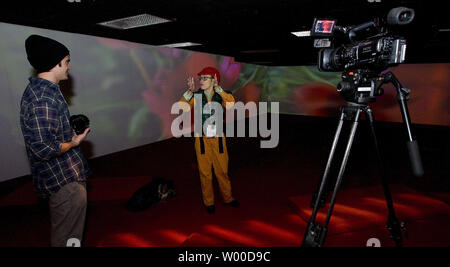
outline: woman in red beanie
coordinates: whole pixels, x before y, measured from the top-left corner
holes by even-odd
[[[233,207],[239,207],[239,202],[232,197],[231,184],[228,175],[228,155],[224,133],[216,134],[212,137],[195,135],[195,147],[200,176],[202,190],[203,202],[209,214],[215,212],[213,187],[212,180],[212,168],[216,175],[224,203]],[[193,77],[188,78],[188,89],[181,98],[180,101],[187,102],[192,109],[196,104],[195,99],[201,97],[202,110],[207,103],[215,102],[220,103],[222,107],[229,108],[234,105],[235,100],[231,93],[223,90],[219,85],[220,81],[220,74],[218,70],[212,67],[207,67],[197,74],[201,90],[196,90]],[[212,114],[202,113],[202,129],[205,122]],[[232,105],[226,105],[226,103],[232,103]],[[205,127],[209,129],[210,125]]]

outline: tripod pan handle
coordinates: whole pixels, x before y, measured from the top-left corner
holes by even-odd
[[[413,174],[417,177],[422,177],[424,173],[421,159],[419,151],[417,140],[407,141],[407,146],[412,166],[413,172]]]

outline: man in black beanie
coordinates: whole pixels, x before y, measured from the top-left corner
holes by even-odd
[[[51,219],[51,246],[60,246],[81,243],[84,228],[87,202],[86,185],[86,179],[89,173],[87,162],[82,153],[79,145],[85,138],[91,128],[87,128],[82,134],[77,135],[73,130],[69,122],[70,116],[67,104],[60,90],[58,83],[62,80],[68,79],[68,72],[70,68],[70,53],[66,46],[52,39],[37,35],[31,35],[24,41],[28,60],[37,72],[37,77],[29,77],[29,83],[24,92],[21,100],[20,123],[31,168],[34,187],[38,197],[48,199]]]

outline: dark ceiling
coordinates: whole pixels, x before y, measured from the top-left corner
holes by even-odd
[[[357,25],[378,18],[384,19],[391,8],[401,6],[415,9],[415,20],[408,25],[392,27],[392,31],[406,38],[408,43],[406,63],[429,63],[450,62],[450,25],[446,8],[437,1],[353,0],[213,0],[161,0],[137,1],[77,0],[29,1],[16,0],[8,3],[8,8],[0,8],[0,21],[10,23],[62,31],[126,40],[134,42],[155,45],[189,41],[203,44],[185,49],[235,57],[235,61],[272,66],[309,65],[316,65],[318,49],[313,47],[313,40],[310,36],[301,38],[291,35],[290,31],[310,30],[315,17],[337,19],[337,24],[341,26]],[[172,20],[168,23],[126,30],[116,30],[97,25],[96,23],[146,13]]]

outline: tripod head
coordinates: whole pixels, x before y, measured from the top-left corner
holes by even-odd
[[[406,102],[409,98],[410,90],[403,87],[399,81],[392,72],[388,71],[379,72],[369,69],[358,69],[351,71],[344,71],[342,74],[342,81],[337,86],[337,90],[339,93],[347,102],[366,105],[370,102],[375,102],[377,96],[381,96],[384,92],[381,86],[387,83],[392,83],[395,87],[397,91],[397,99],[399,103],[404,124],[408,140],[407,145],[414,175],[420,177],[424,174],[417,142],[413,137],[410,126],[411,124],[410,118]]]
[[[338,83],[337,88],[338,93],[348,102],[360,104],[366,104],[370,102],[375,102],[377,96],[381,96],[385,91],[380,87],[384,83],[384,79],[380,76],[379,72],[374,71],[370,69],[358,69],[356,70],[347,70],[342,73],[341,77],[342,81]]]

